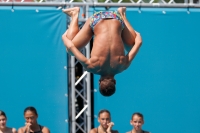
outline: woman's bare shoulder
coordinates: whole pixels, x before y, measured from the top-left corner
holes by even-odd
[[[12,128],[12,133],[17,133],[17,130],[14,128]]]
[[[46,133],[50,133],[50,131],[47,127],[43,126],[42,127],[42,132]]]
[[[10,127],[6,127],[6,133],[17,133],[17,130],[14,128]]]
[[[23,133],[24,131],[24,127],[20,127],[18,130],[18,133]]]
[[[91,129],[89,133],[97,133],[97,128],[92,128],[94,129]]]

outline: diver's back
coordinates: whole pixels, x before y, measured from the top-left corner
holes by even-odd
[[[120,22],[118,20],[114,19],[103,19],[97,23],[94,28],[94,33],[95,37],[100,35],[112,35],[112,36],[114,35],[121,36],[122,27]],[[106,36],[108,37],[110,36]]]
[[[118,51],[122,51],[118,53],[120,54],[120,56],[122,52],[123,54],[124,48],[122,38],[121,39],[122,28],[121,24],[118,20],[114,19],[103,19],[97,23],[94,28],[94,39],[93,50],[95,50],[98,54],[97,50],[98,50],[100,55],[102,51],[101,49],[103,49],[104,53],[105,55],[107,51],[108,54],[112,53],[110,52]]]

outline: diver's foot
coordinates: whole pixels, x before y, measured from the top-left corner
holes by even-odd
[[[124,16],[126,11],[126,7],[119,7],[118,9],[118,13],[119,12],[121,16]]]
[[[71,17],[75,17],[76,16],[77,18],[80,10],[80,8],[78,7],[72,7],[74,8],[63,9],[62,11],[66,14]]]

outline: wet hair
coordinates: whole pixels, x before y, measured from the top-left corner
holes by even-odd
[[[36,109],[33,107],[31,106],[24,109],[24,114],[28,111],[34,112],[37,116],[38,115]]]
[[[111,115],[109,111],[105,109],[101,110],[100,110],[98,114],[98,116],[99,118],[101,114],[105,112],[109,114],[110,118],[111,116]]]
[[[138,112],[136,112],[132,114],[131,121],[135,115],[136,115],[142,118],[143,121],[144,119],[144,118],[142,114]]]
[[[114,94],[116,90],[115,85],[115,80],[113,79],[102,79],[104,80],[100,80],[100,84],[99,88],[100,92],[103,96],[110,96]]]
[[[4,113],[1,109],[0,111],[0,117],[2,115],[3,116],[7,119],[5,112]]]

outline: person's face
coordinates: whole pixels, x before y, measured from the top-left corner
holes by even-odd
[[[134,128],[136,131],[143,129],[142,128],[142,124],[143,126],[144,122],[142,118],[143,117],[137,116],[139,115],[134,115],[130,123],[131,123],[131,124]]]
[[[101,113],[98,119],[98,121],[103,128],[106,129],[108,128],[108,123],[110,123],[111,119],[109,113],[105,112]]]
[[[0,115],[0,129],[4,129],[6,126],[6,120],[7,120],[5,116],[4,115]]]
[[[26,122],[26,123],[30,123],[32,125],[36,123],[38,117],[34,112],[30,111],[26,111],[24,115]]]

